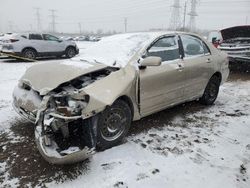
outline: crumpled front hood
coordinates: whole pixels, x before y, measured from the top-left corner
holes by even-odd
[[[250,25],[245,25],[247,26],[238,26],[225,29],[221,30],[221,34],[224,41],[225,40],[236,38],[250,38]]]
[[[49,92],[57,87],[63,83],[67,82],[85,74],[93,72],[107,67],[106,65],[94,63],[85,62],[72,60],[65,60],[67,61],[57,62],[41,63],[33,66],[28,69],[21,79],[21,82],[23,82],[27,84],[32,87],[35,91],[39,91],[40,95],[45,95]]]

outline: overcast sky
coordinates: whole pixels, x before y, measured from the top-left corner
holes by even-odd
[[[40,7],[41,24],[43,30],[51,30],[51,19],[49,9],[55,9],[56,19],[57,24],[55,29],[59,32],[79,32],[79,22],[82,26],[82,30],[93,31],[100,29],[107,31],[124,31],[124,18],[127,17],[128,25],[128,31],[134,31],[147,30],[151,28],[168,28],[172,9],[173,0],[0,0],[0,32],[8,32],[12,27],[12,30],[20,31],[37,30],[37,25],[34,7]],[[196,19],[196,27],[202,29],[218,29],[236,25],[250,24],[250,0],[199,0],[197,7],[197,11],[198,15]],[[180,10],[182,20],[184,11],[183,6],[185,1],[188,2],[187,12],[190,12],[190,0],[180,0],[182,8]],[[189,16],[187,16],[187,24],[189,20]]]

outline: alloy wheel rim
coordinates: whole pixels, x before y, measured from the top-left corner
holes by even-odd
[[[75,54],[74,50],[72,49],[71,48],[68,52],[68,56],[71,57],[73,57]]]
[[[25,57],[30,59],[34,59],[35,57],[35,56],[34,52],[30,51],[28,51],[25,53]]]

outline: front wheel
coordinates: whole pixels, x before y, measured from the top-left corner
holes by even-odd
[[[127,134],[129,130],[132,120],[132,115],[131,110],[128,104],[122,100],[118,100],[111,106],[106,108],[103,112],[98,115],[97,120],[97,130],[96,134],[97,138],[96,142],[97,150],[104,150],[112,147],[117,145],[121,143]]]
[[[213,76],[209,81],[206,87],[203,95],[200,99],[201,104],[208,105],[212,105],[215,101],[217,98],[219,91],[220,84],[221,80],[220,79],[218,76]]]
[[[65,54],[67,58],[71,58],[75,56],[76,55],[76,51],[74,47],[68,47],[65,52]]]

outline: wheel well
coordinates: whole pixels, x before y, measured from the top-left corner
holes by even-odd
[[[215,72],[217,73],[214,73],[212,77],[215,76],[218,78],[219,78],[220,82],[222,81],[222,76],[220,72]]]
[[[130,108],[132,117],[133,120],[134,113],[134,109],[132,101],[128,96],[125,95],[120,97],[116,100],[122,100],[128,104]]]
[[[36,49],[35,49],[32,47],[26,47],[22,50],[22,54],[25,50],[30,49],[36,52],[37,53]]]

